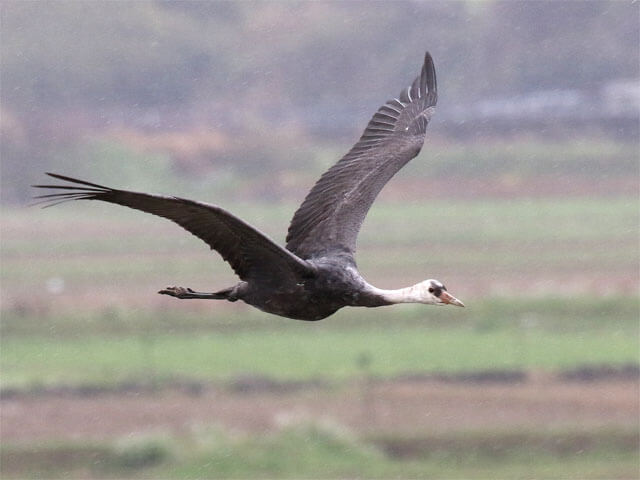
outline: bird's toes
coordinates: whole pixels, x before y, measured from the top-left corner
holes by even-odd
[[[178,296],[184,293],[185,289],[182,287],[173,286],[169,286],[157,292],[160,294],[168,295],[173,296]]]

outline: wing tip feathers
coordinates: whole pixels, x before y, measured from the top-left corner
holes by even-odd
[[[425,51],[425,57],[421,77],[424,76],[426,81],[427,93],[432,93],[437,96],[437,80],[434,61],[429,51]]]

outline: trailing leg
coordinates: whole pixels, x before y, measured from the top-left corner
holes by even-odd
[[[172,296],[181,299],[205,299],[220,300],[229,299],[227,292],[224,290],[219,292],[211,293],[196,292],[190,288],[171,286],[157,292],[160,294]]]

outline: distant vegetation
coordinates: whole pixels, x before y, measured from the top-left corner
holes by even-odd
[[[2,450],[3,478],[149,478],[157,477],[177,479],[214,478],[241,478],[245,479],[278,478],[284,479],[311,478],[456,478],[475,479],[498,478],[540,478],[577,479],[632,478],[637,470],[637,432],[630,429],[581,429],[512,431],[506,430],[457,432],[449,434],[371,436],[361,439],[336,427],[301,423],[276,432],[259,435],[233,435],[213,429],[192,434],[187,438],[173,438],[163,434],[134,436],[119,442],[82,442],[11,446]]]
[[[492,1],[363,3],[355,2],[305,2],[282,4],[275,2],[182,2],[150,1],[130,3],[39,2],[3,2],[2,94],[5,106],[22,112],[33,106],[48,109],[81,104],[107,110],[113,105],[182,107],[210,101],[253,103],[256,108],[303,106],[320,102],[327,95],[353,98],[355,103],[381,100],[366,86],[375,77],[376,91],[396,91],[419,64],[422,53],[428,48],[436,55],[446,98],[472,98],[484,95],[514,93],[543,89],[592,87],[612,78],[638,77],[638,5],[631,2],[528,2]]]

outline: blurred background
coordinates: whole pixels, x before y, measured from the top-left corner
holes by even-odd
[[[638,470],[639,277],[638,156],[640,102],[639,3],[624,1],[544,2],[523,1],[391,2],[2,2],[1,13],[2,400],[2,478],[310,478],[380,477],[445,478],[636,478]],[[269,316],[240,303],[184,302],[155,294],[160,288],[176,284],[209,291],[234,284],[232,269],[198,240],[162,219],[110,205],[73,203],[44,210],[29,206],[33,183],[47,183],[43,172],[53,171],[120,188],[178,195],[219,204],[283,242],[289,219],[319,175],[351,147],[376,109],[410,83],[420,70],[425,50],[432,52],[438,73],[439,103],[422,153],[386,186],[363,226],[357,259],[365,278],[381,288],[395,288],[438,277],[468,308],[460,309],[406,305],[372,310],[346,309],[319,323],[300,322]]]

